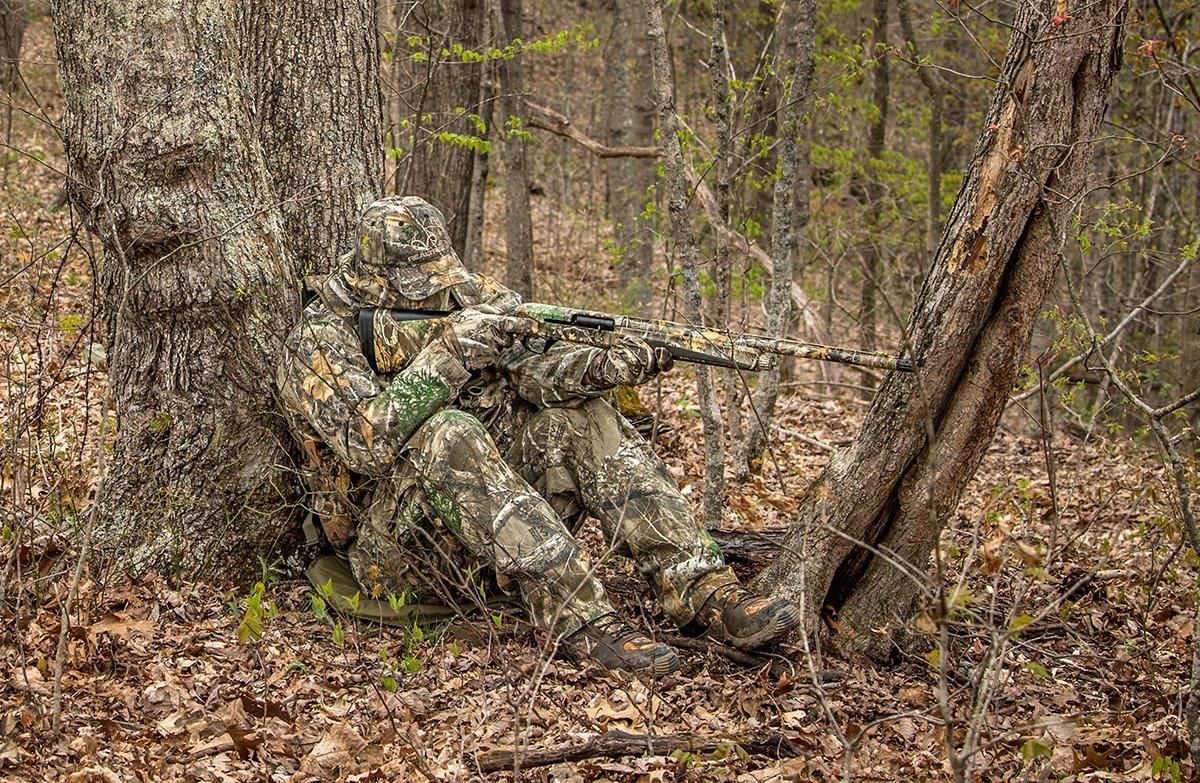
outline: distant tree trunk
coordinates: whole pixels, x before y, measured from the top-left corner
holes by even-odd
[[[621,287],[622,304],[643,315],[653,293],[653,244],[641,217],[653,171],[645,162],[631,157],[612,157],[606,161],[608,217],[613,221],[617,272]],[[613,27],[603,52],[604,76],[604,100],[608,122],[606,143],[613,147],[648,145],[653,141],[646,106],[646,91],[643,86],[649,81],[638,64],[639,46],[634,34],[643,32],[641,25],[635,23],[633,0],[606,0],[605,7],[611,16]]]
[[[675,249],[679,256],[684,284],[684,312],[688,322],[699,326],[705,324],[699,279],[697,247],[688,207],[689,202],[684,159],[679,135],[680,125],[675,102],[672,65],[663,23],[661,0],[645,0],[646,29],[649,41],[653,92],[659,113],[659,123],[664,151],[666,197]],[[723,455],[724,430],[716,397],[713,368],[705,366],[696,366],[701,413],[705,434],[706,478],[711,486],[721,486],[723,482],[723,457],[719,460],[712,458],[711,454]],[[716,525],[720,520],[720,511],[711,492],[706,498],[705,506],[708,524]],[[719,3],[715,13],[722,14],[723,10]]]
[[[874,111],[868,136],[867,153],[869,159],[865,190],[867,197],[867,231],[870,238],[864,260],[860,305],[861,342],[863,348],[873,351],[877,343],[877,303],[882,252],[880,220],[884,193],[881,181],[881,160],[884,149],[890,104],[890,81],[888,39],[887,33],[889,0],[874,0],[872,8],[873,54],[873,99]],[[864,375],[864,385],[869,385],[872,376]],[[872,392],[868,390],[864,393],[870,398]]]
[[[473,156],[467,221],[462,260],[465,266],[472,271],[478,272],[483,270],[484,248],[483,230],[486,211],[487,181],[491,169],[490,152],[481,150]],[[495,62],[486,63],[479,87],[479,114],[482,126],[490,132],[494,130],[495,98],[498,91]]]
[[[804,498],[780,557],[761,577],[780,594],[803,601],[815,630],[817,613],[826,605],[838,610],[839,641],[883,659],[890,650],[890,630],[907,619],[921,600],[922,588],[892,563],[900,560],[922,574],[940,534],[990,442],[1009,393],[1020,370],[1041,303],[1053,277],[1057,245],[1076,197],[1084,190],[1092,142],[1104,116],[1111,83],[1119,67],[1126,0],[1069,5],[1065,23],[1051,1],[1020,6],[998,84],[974,153],[910,323],[910,342],[923,367],[918,377],[893,373],[884,382],[854,442],[835,457]],[[860,540],[889,554],[886,560],[851,542]]]
[[[532,294],[533,251],[529,177],[526,165],[526,137],[528,133],[526,118],[522,57],[519,51],[511,58],[498,61],[500,124],[496,136],[502,145],[502,159],[504,167],[504,201],[506,256],[505,282],[507,286],[527,298]],[[487,0],[500,47],[521,40],[523,27],[521,0]]]
[[[24,32],[27,24],[26,11],[28,4],[27,0],[0,0],[0,86],[8,92],[14,91],[18,83],[17,72]]]
[[[345,247],[358,199],[379,185],[377,100],[373,34],[332,35],[339,19],[372,26],[372,7],[356,0],[314,2],[307,11],[321,20],[288,15],[281,29],[269,4],[235,8],[219,0],[170,0],[151,6],[137,0],[59,0],[53,8],[64,96],[71,201],[104,244],[99,282],[109,350],[109,380],[117,419],[111,470],[99,492],[99,551],[133,571],[162,570],[194,577],[216,570],[238,579],[258,571],[258,557],[285,545],[298,527],[288,505],[295,485],[286,467],[291,440],[274,402],[273,377],[279,344],[299,310],[298,276],[308,264],[322,265],[334,247]],[[288,112],[308,112],[261,130],[256,112]],[[270,77],[241,70],[245,52]],[[323,177],[304,171],[327,169],[334,160],[346,166]],[[306,207],[318,227],[300,227]],[[265,148],[284,144],[291,156]],[[358,104],[353,111],[340,106],[341,99]]]
[[[800,0],[794,13],[785,17],[783,34],[786,42],[777,66],[783,75],[783,86],[780,94],[781,118],[779,125],[778,177],[775,183],[771,221],[772,271],[766,304],[766,331],[771,337],[782,338],[787,336],[792,318],[792,291],[797,239],[798,198],[797,177],[803,167],[804,126],[814,70],[816,0]],[[780,376],[779,369],[760,373],[758,386],[751,398],[751,413],[734,462],[735,475],[744,479],[765,450],[777,399]],[[802,196],[807,213],[808,186],[806,182]]]
[[[730,221],[732,138],[729,74],[729,56],[726,44],[726,0],[713,0],[709,63],[712,113],[717,135],[714,160],[715,178],[716,216],[722,226],[728,226]],[[711,425],[706,419],[706,473],[704,503],[704,522],[710,528],[721,524],[725,505],[725,427],[716,398],[715,381],[706,392],[710,399]],[[710,325],[717,329],[729,329],[731,286],[731,238],[726,232],[716,232],[715,249],[711,274],[716,292],[710,303]],[[735,371],[723,373],[729,400],[739,400],[736,385],[741,379]],[[740,415],[740,404],[726,405],[731,411],[736,407]]]
[[[0,90],[7,94],[4,124],[4,142],[6,146],[3,155],[3,170],[7,173],[9,157],[9,149],[12,145],[13,105],[20,81],[19,66],[20,54],[24,32],[27,22],[25,14],[28,3],[24,0],[0,0]]]
[[[936,248],[941,232],[941,180],[944,173],[947,155],[944,137],[944,96],[947,90],[944,78],[932,67],[921,62],[921,53],[917,46],[915,33],[912,24],[908,0],[897,0],[897,13],[908,50],[908,55],[916,64],[916,72],[928,92],[930,108],[929,131],[929,147],[927,171],[927,231],[928,251],[931,255]],[[923,253],[918,268],[918,275],[923,276],[925,262]]]
[[[486,11],[484,0],[424,0],[414,4],[407,31],[421,36],[421,60],[403,58],[400,78],[413,88],[398,92],[402,116],[409,121],[406,156],[396,174],[395,192],[422,196],[440,209],[445,216],[452,244],[462,257],[471,257],[474,251],[467,246],[475,151],[464,145],[436,137],[440,133],[479,137],[480,132],[468,116],[481,113],[478,103],[483,69],[478,63],[465,63],[443,56],[442,51],[456,44],[477,52],[486,42]]]

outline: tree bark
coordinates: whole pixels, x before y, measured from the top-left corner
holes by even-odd
[[[471,257],[473,251],[468,246],[468,232],[474,153],[469,147],[441,138],[437,134],[480,135],[468,115],[481,113],[478,101],[483,73],[482,64],[461,62],[455,55],[443,56],[442,51],[458,44],[472,51],[479,51],[486,43],[486,12],[484,0],[426,0],[414,5],[410,18],[411,32],[420,37],[422,59],[403,58],[396,64],[401,70],[401,79],[413,87],[398,92],[399,112],[406,119],[409,133],[405,158],[397,171],[394,192],[419,195],[438,207],[444,215],[452,243],[461,257]],[[410,31],[397,31],[400,36]]]
[[[504,206],[506,253],[505,284],[527,299],[532,295],[533,242],[529,176],[527,171],[525,145],[528,134],[520,46],[523,24],[520,0],[488,0],[493,27],[499,37],[499,46],[517,43],[517,51],[511,59],[503,58],[497,62],[501,122],[497,137],[502,145],[502,159],[504,167]]]
[[[289,511],[295,485],[287,468],[291,440],[274,400],[273,379],[278,347],[300,308],[298,272],[349,241],[345,233],[360,197],[378,186],[367,166],[379,128],[375,88],[351,73],[371,72],[374,48],[367,35],[332,38],[317,31],[355,15],[369,25],[369,8],[350,1],[308,7],[331,18],[301,23],[294,7],[276,28],[265,6],[234,7],[218,0],[171,0],[153,5],[140,0],[61,0],[53,7],[65,106],[70,201],[103,242],[105,257],[99,273],[116,419],[111,471],[97,495],[99,555],[135,572],[157,570],[197,577],[218,568],[232,578],[259,572],[258,556],[286,547],[298,526]],[[326,190],[323,180],[295,170],[320,169],[335,159],[347,161],[345,191]],[[282,111],[288,103],[309,115],[260,133],[255,110]],[[278,94],[348,89],[360,108],[347,116],[331,98]],[[289,205],[311,197],[319,226],[304,230]],[[244,70],[246,52],[271,75],[251,78]],[[321,62],[346,64],[345,69],[328,67],[330,85],[317,80]],[[274,142],[289,146],[294,158],[263,149]],[[375,130],[347,126],[373,117]]]
[[[382,176],[382,123],[376,6],[365,0],[241,0],[237,10],[242,67],[249,84],[255,128],[281,211],[286,248],[303,274],[326,271],[344,250],[360,208],[378,197]]]
[[[1121,35],[1127,0],[1069,5],[1065,20],[1048,0],[1022,6],[1016,17],[1006,58],[968,173],[964,179],[910,322],[910,343],[923,368],[916,376],[891,373],[885,380],[855,441],[835,458],[805,496],[780,558],[761,576],[765,584],[803,604],[813,631],[820,609],[828,604],[839,611],[840,641],[882,659],[890,651],[890,629],[910,616],[924,592],[924,572],[941,531],[991,440],[1007,395],[1016,379],[1055,264],[1054,232],[1062,227],[1084,185],[1092,142],[1104,115],[1111,84],[1121,60]],[[857,541],[888,555],[880,558]]]
[[[606,163],[608,217],[613,222],[617,273],[621,288],[622,303],[630,309],[643,314],[653,294],[653,244],[641,217],[654,169],[631,157],[612,157]],[[652,143],[652,130],[646,105],[645,75],[638,66],[639,45],[634,33],[641,30],[640,25],[634,25],[633,0],[606,0],[605,8],[611,16],[613,28],[603,52],[604,78],[604,94],[608,123],[606,141],[611,148],[625,148]]]

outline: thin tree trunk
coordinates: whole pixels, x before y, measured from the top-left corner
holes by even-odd
[[[717,216],[721,226],[729,226],[730,208],[732,141],[728,51],[725,42],[726,0],[713,0],[711,43],[709,62],[713,116],[717,136],[715,158]],[[714,411],[712,425],[706,423],[706,477],[704,501],[705,523],[712,528],[722,521],[725,502],[725,429],[715,397],[715,384],[710,384],[709,393]],[[731,277],[730,235],[723,231],[717,231],[712,276],[716,288],[711,307],[711,325],[718,329],[728,329],[730,313]],[[736,385],[740,380],[735,372],[729,370],[725,375],[728,399],[736,399]]]
[[[797,240],[797,177],[801,164],[801,148],[814,68],[814,45],[816,10],[815,0],[800,0],[791,21],[786,21],[780,71],[784,74],[780,102],[782,120],[779,127],[778,177],[775,183],[771,221],[772,231],[772,274],[766,302],[766,333],[772,337],[782,338],[787,336],[792,316],[791,300]],[[757,388],[751,398],[751,412],[734,464],[735,476],[745,478],[766,447],[778,393],[780,374],[777,369],[760,373]],[[807,188],[802,196],[807,200]]]
[[[483,227],[484,229],[488,175],[491,167],[490,151],[480,151],[473,156],[467,221],[462,260],[465,266],[473,272],[483,271],[484,249]],[[479,113],[481,124],[490,139],[495,137],[494,121],[496,98],[498,90],[495,62],[488,62],[485,67],[479,86]]]
[[[921,599],[924,570],[941,531],[990,442],[1008,394],[1019,372],[1042,301],[1052,279],[1056,256],[1053,227],[1065,226],[1075,197],[1083,191],[1093,140],[1103,117],[1112,80],[1119,67],[1126,0],[1072,6],[1066,23],[1054,25],[1055,5],[1048,0],[1020,7],[991,108],[910,323],[910,343],[923,368],[915,377],[892,373],[886,378],[859,433],[849,447],[835,457],[804,499],[781,556],[761,577],[780,594],[802,601],[809,612],[810,630],[816,628],[816,612],[828,604],[839,610],[840,640],[880,658],[890,650],[890,629],[908,618]],[[861,540],[888,554],[884,559],[853,543]]]
[[[506,253],[505,285],[527,298],[532,294],[532,269],[533,265],[532,222],[526,154],[527,129],[520,47],[512,58],[502,58],[496,63],[499,80],[500,127],[497,136],[501,140],[504,171],[504,202]],[[502,46],[520,40],[522,36],[522,17],[521,0],[488,0],[489,14]]]
[[[371,73],[374,35],[332,37],[318,31],[353,16],[372,26],[371,8],[349,0],[310,8],[335,19],[272,23],[267,6],[233,8],[218,0],[169,0],[152,7],[136,0],[60,0],[53,9],[66,107],[65,120],[71,202],[105,246],[99,277],[117,422],[112,470],[106,480],[97,539],[98,552],[135,571],[160,570],[197,576],[216,568],[237,579],[259,570],[258,556],[283,548],[298,527],[288,508],[295,486],[286,467],[291,439],[278,412],[272,387],[278,347],[299,310],[298,274],[307,264],[320,265],[334,245],[345,246],[359,197],[377,187],[379,167],[367,165],[378,141],[378,111],[338,109],[338,100],[291,93],[347,90],[341,95],[363,107],[379,104],[374,85],[353,73]],[[257,116],[273,99],[309,115],[260,135]],[[343,193],[331,191],[301,170],[322,168],[334,160],[348,161]],[[312,199],[318,227],[301,228],[291,206]],[[318,79],[321,62],[346,64],[341,78]],[[271,77],[247,74],[241,67],[247,51]],[[288,144],[294,157],[266,153],[263,144]],[[304,128],[321,128],[320,144]],[[375,130],[347,125],[372,121]]]
[[[872,8],[873,54],[873,97],[874,113],[868,134],[867,153],[869,159],[865,190],[868,202],[866,220],[869,242],[864,260],[860,305],[860,325],[862,348],[873,351],[877,344],[877,300],[882,263],[881,228],[880,224],[884,193],[880,177],[890,106],[890,79],[888,41],[888,11],[890,0],[874,0]],[[871,384],[871,375],[863,375],[863,386]],[[872,392],[866,390],[865,395],[870,398]]]
[[[27,24],[26,11],[28,4],[25,0],[0,0],[0,90],[7,94],[5,103],[3,169],[6,178],[12,144],[13,114],[13,105],[20,83],[19,62],[24,32]]]
[[[28,5],[27,0],[0,0],[0,87],[11,94],[19,85],[18,70],[24,32],[27,25],[26,12]]]
[[[644,7],[650,50],[653,91],[659,111],[659,123],[664,149],[666,196],[674,246],[678,254],[684,282],[684,313],[689,323],[703,325],[704,319],[698,268],[697,248],[688,208],[688,192],[685,163],[679,134],[680,128],[679,118],[676,112],[671,60],[663,23],[661,0],[645,0]],[[723,482],[723,426],[717,401],[712,367],[697,366],[697,381],[701,413],[705,434],[706,480],[720,487]],[[720,521],[720,506],[710,509],[706,498],[706,512],[714,515],[705,519],[710,525]],[[714,453],[721,455],[719,461],[710,456]]]
[[[910,59],[917,63],[915,71],[929,94],[930,107],[929,130],[929,146],[927,170],[927,248],[929,256],[935,251],[941,234],[941,180],[945,172],[946,154],[944,136],[944,97],[946,86],[943,77],[933,68],[921,62],[922,56],[917,44],[909,7],[909,0],[896,0],[898,16]],[[921,254],[918,266],[918,278],[923,277],[926,264],[925,254]]]
[[[643,313],[653,294],[653,245],[641,218],[652,169],[642,161],[629,157],[613,157],[606,161],[608,217],[613,221],[617,273],[621,288],[622,304],[633,311]],[[638,49],[633,33],[642,29],[633,22],[634,0],[606,0],[605,9],[611,14],[613,29],[603,53],[605,102],[608,121],[606,143],[611,147],[628,147],[651,144],[652,140],[644,106],[643,74],[637,66]]]
[[[480,113],[478,102],[483,69],[479,63],[462,63],[457,58],[444,56],[441,51],[457,44],[478,52],[486,42],[485,30],[486,12],[484,0],[424,0],[414,5],[409,20],[412,33],[420,38],[422,58],[401,60],[401,78],[414,88],[399,92],[403,115],[408,122],[407,154],[397,175],[396,192],[421,196],[440,209],[445,217],[452,244],[462,257],[470,255],[467,246],[475,152],[467,145],[453,141],[452,137],[478,137],[480,132],[468,115]]]

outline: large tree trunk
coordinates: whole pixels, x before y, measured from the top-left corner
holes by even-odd
[[[286,247],[302,272],[324,271],[344,252],[360,207],[378,197],[382,174],[382,128],[378,42],[375,5],[364,0],[242,0],[239,9],[239,43],[243,70],[250,85],[255,127],[281,211]]]
[[[112,467],[98,494],[100,550],[136,571],[160,569],[196,576],[218,566],[231,576],[257,572],[257,557],[284,541],[297,527],[285,504],[295,489],[286,465],[290,439],[273,398],[273,372],[279,344],[299,310],[298,273],[309,263],[320,264],[351,238],[344,234],[363,196],[376,187],[378,118],[371,35],[333,36],[316,31],[350,17],[370,25],[370,7],[354,0],[291,5],[278,28],[270,15],[275,4],[233,7],[218,0],[172,0],[152,5],[139,0],[59,0],[54,9],[63,87],[72,202],[103,241],[105,255],[99,278],[110,358],[109,384],[117,416]],[[261,133],[255,112],[288,111],[309,113]],[[348,81],[318,74],[322,60],[369,74]],[[335,85],[361,108],[342,112],[338,100],[314,95]],[[304,203],[315,213],[316,228],[299,227]],[[243,52],[270,76],[247,75]],[[326,188],[328,177],[343,177],[341,190]],[[333,161],[354,161],[339,173],[329,170]],[[288,154],[263,148],[272,144],[285,144]],[[299,22],[305,13],[328,18]]]
[[[443,56],[442,51],[458,44],[469,50],[478,51],[486,44],[486,12],[484,0],[427,0],[414,4],[406,30],[396,32],[402,36],[417,34],[424,58],[403,58],[396,66],[402,69],[402,79],[412,88],[399,92],[400,114],[408,120],[407,156],[397,172],[394,190],[398,193],[419,195],[438,207],[445,217],[452,243],[462,258],[474,258],[474,250],[468,246],[474,153],[470,147],[450,140],[451,136],[479,136],[479,131],[468,116],[482,114],[479,99],[484,69],[481,64],[460,62],[456,56]]]
[[[885,381],[853,443],[837,456],[806,495],[780,558],[762,576],[778,593],[804,602],[812,628],[822,606],[837,608],[844,641],[879,658],[889,651],[889,628],[909,617],[922,594],[918,582],[892,562],[904,561],[922,575],[941,531],[992,438],[1000,414],[1022,364],[1035,320],[1055,267],[1057,241],[1089,167],[1091,144],[1103,117],[1112,80],[1119,66],[1126,0],[1069,4],[1065,15],[1047,0],[1021,6],[993,100],[969,170],[962,184],[910,323],[910,341],[923,367],[918,376],[893,373]],[[884,559],[851,541],[863,541],[891,555]]]

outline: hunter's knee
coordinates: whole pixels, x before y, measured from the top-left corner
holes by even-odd
[[[474,415],[455,409],[444,409],[430,416],[411,438],[408,445],[416,452],[435,455],[447,467],[454,469],[469,469],[480,460],[499,460],[499,455],[484,425]]]

